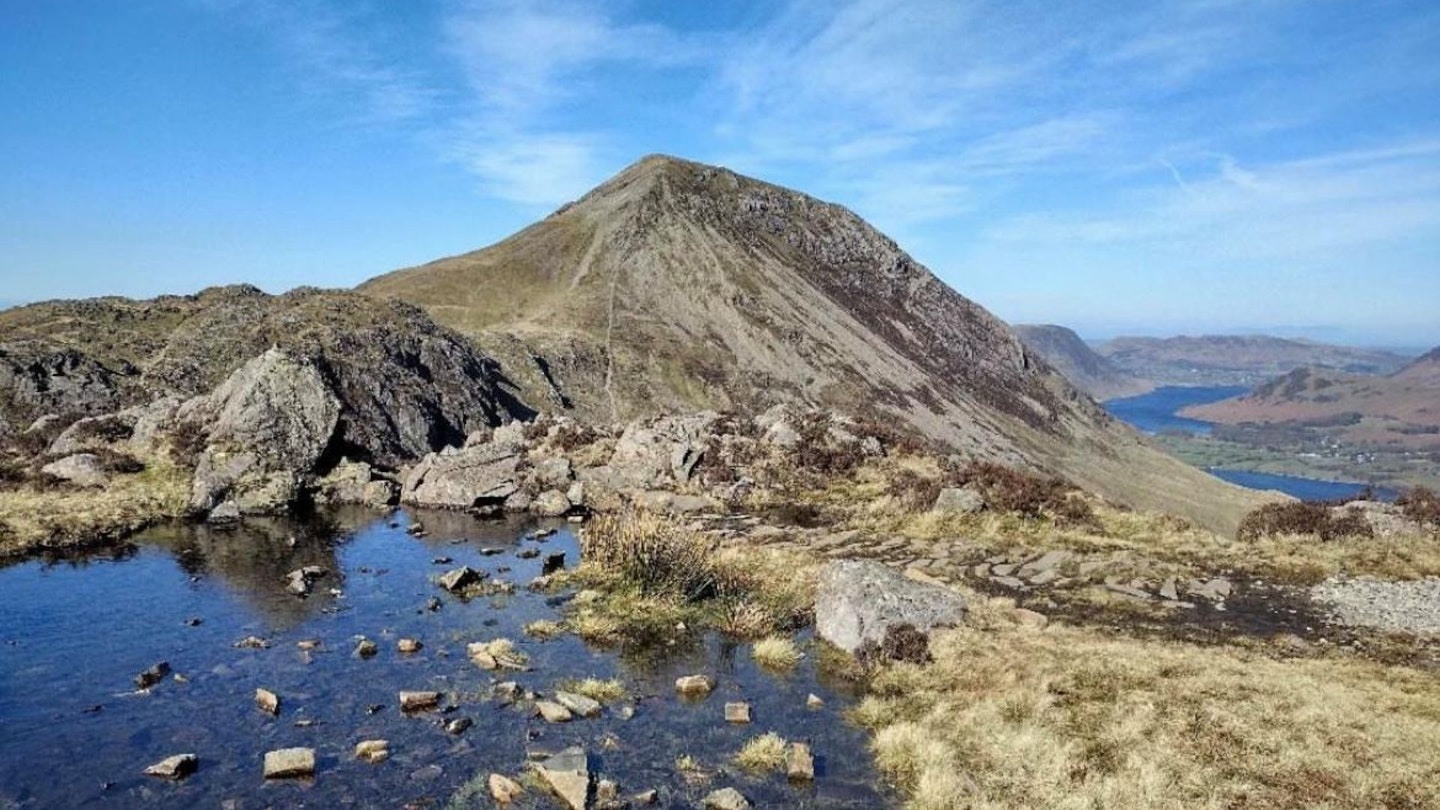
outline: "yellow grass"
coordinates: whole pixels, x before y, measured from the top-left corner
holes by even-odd
[[[628,694],[622,682],[616,679],[609,679],[585,678],[578,680],[569,680],[563,681],[558,685],[558,690],[582,695],[602,703],[607,703],[621,700]]]
[[[1093,631],[1054,627],[1038,633],[1000,627],[996,629],[963,628],[934,635],[931,647],[936,662],[928,666],[897,665],[879,675],[854,717],[875,731],[874,748],[880,768],[910,793],[910,808],[1093,808],[1097,807],[1276,808],[1437,807],[1433,786],[1440,777],[1434,742],[1440,734],[1440,684],[1433,675],[1355,660],[1276,660],[1239,650],[1119,638]]]
[[[787,741],[774,732],[769,732],[749,740],[735,756],[736,763],[747,770],[759,772],[777,770],[785,766]]]
[[[43,548],[82,545],[120,538],[159,520],[180,516],[184,512],[189,492],[189,473],[161,457],[144,459],[149,466],[139,474],[114,476],[105,489],[60,489],[38,490],[28,487],[0,493],[0,555],[25,553]]]
[[[528,636],[543,640],[552,639],[564,634],[565,628],[563,623],[549,620],[538,620],[525,624],[522,631]]]
[[[752,654],[755,660],[763,666],[774,669],[789,669],[798,664],[802,656],[795,644],[790,638],[782,636],[770,636],[754,643]]]

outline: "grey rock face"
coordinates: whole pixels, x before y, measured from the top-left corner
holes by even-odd
[[[568,512],[571,506],[570,499],[562,492],[552,489],[541,493],[529,506],[530,511],[537,515],[544,517],[558,517]]]
[[[394,503],[398,495],[398,486],[392,481],[376,477],[371,466],[364,462],[344,460],[320,480],[317,500],[335,504],[358,504],[376,507],[388,506]]]
[[[0,345],[0,413],[0,417],[15,425],[23,425],[43,414],[65,412],[93,415],[115,410],[121,403],[122,389],[133,379],[138,378],[139,370],[127,363],[111,368],[73,349],[61,348],[34,341],[16,341]]]
[[[498,506],[519,489],[518,472],[521,451],[513,446],[492,443],[463,449],[447,455],[431,454],[424,459],[406,476],[401,493],[401,502],[424,507],[463,509],[489,505]]]
[[[925,633],[938,626],[954,625],[963,621],[966,608],[964,599],[957,593],[942,586],[914,581],[880,563],[869,561],[842,560],[829,563],[822,571],[818,581],[816,607],[816,628],[819,636],[851,654],[866,641],[881,642],[888,627],[899,624],[910,624]]]
[[[92,488],[103,488],[108,482],[108,478],[97,456],[87,453],[80,453],[51,462],[42,468],[42,473],[53,476],[77,486]]]

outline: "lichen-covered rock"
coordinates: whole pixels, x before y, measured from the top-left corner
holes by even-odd
[[[971,514],[982,511],[987,506],[982,494],[971,488],[946,487],[941,490],[932,507],[933,511],[942,513],[965,514]]]
[[[425,457],[405,478],[401,494],[401,502],[422,507],[465,509],[483,506],[501,507],[508,498],[519,490],[518,475],[521,451],[512,446],[491,443],[462,449],[449,455],[432,454]]]
[[[907,623],[924,633],[936,627],[959,624],[964,619],[966,607],[964,599],[956,592],[943,586],[915,581],[880,563],[871,561],[843,560],[829,563],[821,572],[817,585],[816,606],[816,630],[819,637],[852,654],[865,642],[882,643],[888,627]]]

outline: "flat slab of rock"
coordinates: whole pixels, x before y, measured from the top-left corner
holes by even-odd
[[[572,747],[550,757],[539,764],[537,770],[542,779],[571,810],[585,810],[590,790],[591,774],[588,764],[588,756],[582,748]]]
[[[602,706],[598,701],[583,695],[562,691],[555,694],[555,701],[575,714],[589,718],[598,716],[602,710]]]
[[[543,719],[550,723],[561,723],[568,722],[573,719],[573,713],[565,706],[557,702],[541,700],[536,702],[535,707]]]
[[[440,693],[433,691],[400,691],[399,700],[402,711],[424,711],[437,707],[440,700]]]
[[[279,778],[292,778],[312,776],[315,772],[316,763],[314,750],[309,748],[290,748],[270,751],[264,755],[264,775],[266,779]]]
[[[424,507],[464,509],[487,504],[498,505],[517,492],[521,451],[514,445],[493,443],[472,446],[446,454],[432,454],[425,457],[405,479],[401,494],[401,502]]]
[[[828,563],[819,576],[816,604],[816,629],[819,636],[843,650],[853,653],[866,641],[880,643],[889,627],[900,624],[909,624],[926,633],[937,627],[956,625],[963,621],[966,609],[965,601],[957,592],[943,586],[915,581],[880,563],[870,561],[842,560]]]
[[[744,702],[730,702],[725,704],[724,709],[725,720],[730,723],[745,724],[751,722],[751,708],[749,704]]]
[[[182,779],[195,772],[198,766],[198,757],[192,753],[186,753],[168,757],[146,768],[144,774],[174,780]]]

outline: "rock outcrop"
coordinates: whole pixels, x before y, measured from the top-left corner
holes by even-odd
[[[843,560],[830,563],[823,569],[818,580],[815,611],[817,636],[852,654],[867,642],[880,643],[891,626],[907,624],[925,633],[936,627],[955,625],[963,621],[966,609],[964,599],[953,589],[910,579],[884,564],[872,561]]]
[[[190,502],[192,511],[207,512],[226,500],[234,500],[243,513],[281,510],[296,500],[306,476],[312,475],[334,435],[342,406],[313,363],[273,348],[241,367],[211,394],[185,403],[177,416],[180,421],[208,425],[208,441],[198,460]]]

